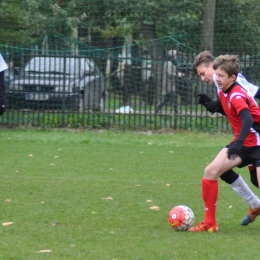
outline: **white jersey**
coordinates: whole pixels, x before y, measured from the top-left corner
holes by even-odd
[[[1,54],[0,55],[0,72],[4,71],[4,70],[8,69],[8,67]]]
[[[246,90],[247,94],[253,97],[254,98],[259,88],[259,87],[256,86],[248,82],[245,77],[241,74],[239,73],[237,77],[236,81],[242,88]],[[217,93],[219,93],[219,89],[216,81],[216,75],[214,72],[213,79],[214,83],[216,88],[217,88]]]

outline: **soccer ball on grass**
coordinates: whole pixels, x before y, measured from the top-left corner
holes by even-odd
[[[169,223],[172,227],[174,229],[177,231],[187,231],[193,224],[195,219],[193,211],[188,207],[183,205],[178,205],[171,209],[171,210],[168,215],[168,221]]]

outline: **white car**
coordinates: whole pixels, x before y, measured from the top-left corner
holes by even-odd
[[[8,108],[26,108],[37,109],[41,108],[46,109],[61,109],[88,110],[86,109],[97,110],[102,109],[102,104],[104,104],[105,86],[104,77],[99,68],[95,65],[94,61],[81,57],[33,57],[30,61],[12,81],[11,81],[7,90],[7,100]]]

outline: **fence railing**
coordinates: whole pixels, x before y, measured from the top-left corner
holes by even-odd
[[[201,130],[210,131],[230,131],[226,118],[219,114],[211,115],[202,106],[197,104],[197,93],[206,93],[215,100],[216,96],[215,87],[202,82],[192,71],[191,65],[196,54],[193,50],[171,43],[171,45],[164,46],[166,54],[169,50],[177,50],[178,54],[177,59],[170,61],[176,68],[175,76],[168,80],[174,89],[174,96],[169,96],[158,112],[158,106],[165,94],[162,89],[165,80],[164,71],[166,56],[151,57],[147,54],[147,50],[141,46],[135,51],[132,45],[131,52],[127,50],[127,46],[121,49],[93,51],[91,53],[82,51],[80,53],[59,51],[51,52],[44,52],[33,49],[1,48],[1,52],[8,64],[9,68],[5,73],[6,96],[7,102],[6,111],[4,115],[0,117],[0,125],[7,126],[74,127],[95,128],[138,129],[160,129],[164,128]],[[245,56],[242,62],[242,69],[252,82],[259,83],[258,59]],[[179,73],[183,75],[178,77]]]
[[[180,129],[215,132],[216,131],[230,131],[226,118],[220,115],[211,115],[203,111],[198,107],[196,112],[196,108],[192,111],[184,111],[176,116],[170,114],[164,113],[160,115],[156,115],[139,111],[132,113],[126,114],[104,111],[106,112],[94,112],[90,111],[82,112],[60,111],[56,110],[41,110],[19,109],[15,109],[7,110],[0,118],[0,124],[3,126],[14,127],[18,126],[51,128],[68,127],[74,128],[109,129],[134,130],[157,130],[170,128],[175,130]]]

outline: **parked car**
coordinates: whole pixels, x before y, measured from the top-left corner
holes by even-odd
[[[82,57],[33,57],[30,61],[10,83],[7,92],[7,100],[8,108],[26,108],[37,109],[41,108],[48,109],[57,109],[62,108],[78,110],[87,110],[85,109],[97,110],[102,109],[102,104],[104,104],[105,92],[105,84],[103,75],[93,61]]]
[[[9,85],[12,80],[14,79],[14,75],[12,71],[9,70],[11,69],[8,69],[4,71],[4,77],[5,87],[7,91],[9,89]]]

